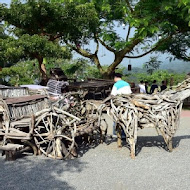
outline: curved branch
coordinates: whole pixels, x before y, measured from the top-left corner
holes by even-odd
[[[103,46],[108,50],[114,53],[117,51],[115,50],[109,46],[99,38],[96,39],[103,45],[101,46]]]
[[[148,54],[157,49],[158,46],[157,46],[153,48],[147,52],[146,52],[143,54],[136,56],[125,56],[125,58],[131,58],[129,59],[134,58],[140,58]]]
[[[90,60],[93,56],[93,54],[91,54],[83,49],[79,47],[76,47],[66,41],[64,41],[67,46],[68,44],[68,48],[69,47],[81,55],[87,58],[90,58]]]
[[[156,46],[148,51],[149,52],[146,52],[140,55],[134,56],[129,56],[125,55],[124,58],[140,58],[150,53],[155,50],[162,44],[166,41],[170,39],[171,37],[170,35],[169,37],[158,42]]]
[[[94,62],[100,72],[103,73],[103,69],[101,65],[98,57],[97,54],[94,54],[92,58],[90,59],[93,59]]]
[[[66,41],[64,41],[65,43],[66,44],[75,51],[81,55],[94,61],[95,64],[101,73],[103,73],[103,69],[100,63],[97,55],[96,52],[98,53],[99,45],[98,43],[97,46],[95,54],[91,54],[81,48],[77,47],[74,46],[70,44]]]

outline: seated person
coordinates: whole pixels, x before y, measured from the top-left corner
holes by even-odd
[[[126,94],[130,94],[132,93],[131,88],[129,84],[130,83],[128,83],[123,80],[122,79],[122,74],[118,73],[115,73],[114,76],[114,81],[115,83],[112,89],[111,94],[112,95],[116,96],[117,95]]]
[[[140,92],[141,94],[145,94],[146,93],[146,89],[145,86],[144,81],[140,81],[139,88],[140,88]]]
[[[167,89],[167,87],[164,80],[163,82],[162,80],[162,85],[160,87],[162,92],[163,91],[166,89]]]
[[[150,94],[154,94],[158,92],[158,87],[157,82],[158,81],[154,80],[150,90]]]
[[[57,100],[61,96],[63,89],[67,87],[69,84],[68,82],[64,81],[59,81],[51,79],[50,79],[47,84],[49,96],[51,97],[51,99]]]
[[[145,83],[145,89],[147,94],[149,94],[148,89],[148,85],[149,85],[147,81]]]

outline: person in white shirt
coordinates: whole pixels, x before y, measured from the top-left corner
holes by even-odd
[[[115,83],[112,89],[111,94],[112,95],[116,96],[117,95],[126,94],[130,94],[132,93],[130,85],[126,81],[122,80],[122,74],[118,73],[115,73],[114,76],[114,81]]]
[[[139,87],[140,89],[140,93],[142,94],[146,94],[146,90],[144,81],[140,81]]]

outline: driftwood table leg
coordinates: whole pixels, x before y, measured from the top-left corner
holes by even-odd
[[[130,147],[130,154],[132,159],[135,159],[135,143],[134,139],[129,139]]]
[[[173,151],[173,144],[172,137],[168,142],[168,145],[167,145],[170,153],[171,152]]]
[[[118,148],[121,148],[122,146],[122,132],[121,127],[117,126],[117,144]]]
[[[15,156],[15,151],[11,151],[13,150],[9,151],[7,151],[9,150],[5,151],[6,159],[5,157],[6,161],[14,161],[16,159]]]

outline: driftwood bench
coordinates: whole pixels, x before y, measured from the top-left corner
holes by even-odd
[[[24,145],[17,144],[13,144],[9,143],[9,144],[1,146],[0,149],[1,150],[3,151],[3,155],[5,152],[6,159],[7,161],[11,161],[16,159],[16,153],[24,148]]]

